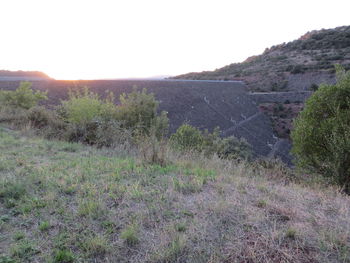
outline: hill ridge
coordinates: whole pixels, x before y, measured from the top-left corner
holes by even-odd
[[[245,82],[252,91],[279,91],[302,90],[310,90],[312,84],[329,83],[334,83],[335,79],[334,74],[334,64],[342,64],[346,69],[350,69],[350,26],[343,26],[330,29],[315,30],[306,33],[296,40],[266,48],[262,54],[249,57],[244,61],[240,63],[234,63],[212,71],[194,72],[180,75],[173,78],[178,79],[217,80],[240,80]]]

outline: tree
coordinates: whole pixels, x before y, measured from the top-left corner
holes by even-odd
[[[336,66],[337,83],[333,85],[321,84],[319,88],[307,101],[304,109],[294,123],[294,129],[291,135],[293,142],[293,147],[292,151],[295,156],[298,166],[313,171],[318,172],[335,180],[338,184],[342,186],[345,192],[350,193],[350,71],[346,72],[341,66]]]

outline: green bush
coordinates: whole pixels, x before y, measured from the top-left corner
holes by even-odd
[[[86,125],[90,123],[95,119],[108,118],[115,118],[116,112],[116,107],[113,102],[113,96],[114,95],[110,94],[105,101],[101,99],[98,94],[91,92],[86,86],[82,89],[69,92],[69,99],[62,102],[62,107],[60,110],[61,116],[65,119],[70,123],[80,125]]]
[[[175,148],[179,150],[186,151],[194,151],[201,152],[208,156],[216,154],[221,158],[228,159],[251,159],[252,155],[252,147],[243,139],[239,139],[233,136],[226,138],[220,138],[220,129],[216,128],[211,134],[207,129],[203,132],[192,126],[188,124],[184,124],[178,128],[178,129],[170,138],[171,145]]]
[[[86,87],[81,90],[74,91],[69,92],[69,99],[62,102],[62,106],[58,110],[60,115],[69,125],[67,135],[70,141],[79,141],[84,143],[102,146],[111,146],[117,143],[123,143],[130,140],[132,136],[139,136],[150,135],[151,130],[159,138],[163,137],[166,133],[168,129],[168,119],[165,111],[158,115],[157,114],[158,103],[152,94],[147,94],[145,89],[141,92],[134,90],[132,93],[120,95],[120,99],[121,105],[114,105],[114,97],[111,92],[104,101],[96,94],[92,92]]]
[[[291,135],[293,142],[293,151],[298,165],[312,171],[314,171],[330,177],[343,187],[346,192],[350,192],[350,72],[346,72],[339,66],[337,66],[337,83],[333,85],[322,84],[307,101],[304,109],[294,123],[294,129]]]
[[[144,89],[140,92],[136,90],[135,86],[133,92],[128,94],[124,93],[120,95],[120,103],[121,103],[118,107],[118,119],[123,123],[123,127],[127,129],[136,129],[142,134],[150,134],[151,127],[156,128],[158,136],[164,135],[168,129],[168,122],[167,113],[163,112],[157,117],[157,111],[159,103],[155,98],[153,93],[147,93],[147,89]]]
[[[227,159],[238,159],[251,160],[253,155],[252,154],[252,148],[250,144],[244,139],[239,139],[233,136],[230,137],[226,138],[225,138],[221,140],[220,145],[218,150],[217,150],[219,157]]]
[[[172,136],[171,134],[170,140],[173,146],[178,149],[181,150],[186,150],[184,151],[193,150],[198,151],[202,150],[204,138],[200,130],[188,124],[182,124]]]
[[[29,109],[37,105],[39,101],[48,99],[47,98],[47,92],[35,91],[34,92],[31,88],[32,84],[29,82],[21,82],[18,88],[14,91],[0,91],[0,105],[3,106],[12,107],[16,108]]]

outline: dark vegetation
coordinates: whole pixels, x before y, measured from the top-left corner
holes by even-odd
[[[263,54],[251,57],[241,63],[235,63],[213,71],[209,71],[198,73],[189,73],[175,77],[179,79],[216,80],[244,80],[252,91],[284,91],[294,89],[295,75],[305,75],[306,80],[309,76],[308,73],[315,73],[322,82],[327,78],[330,83],[334,77],[334,64],[341,64],[346,69],[350,69],[350,26],[337,27],[339,28],[308,32],[297,40],[291,42],[278,45],[266,49]]]
[[[346,192],[350,193],[350,71],[347,72],[338,65],[337,72],[337,83],[333,85],[322,84],[319,88],[307,101],[304,109],[296,120],[294,129],[292,134],[293,144],[293,151],[297,159],[299,166],[325,175],[330,177],[343,187]]]

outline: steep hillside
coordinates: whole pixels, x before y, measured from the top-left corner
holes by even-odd
[[[334,82],[334,64],[342,64],[346,69],[350,69],[350,26],[345,26],[332,29],[324,29],[317,31],[312,31],[307,33],[295,41],[274,46],[265,50],[263,54],[257,56],[253,56],[241,63],[235,63],[213,71],[207,71],[199,73],[190,73],[174,77],[178,79],[225,80],[244,80],[253,91],[273,91],[310,90],[314,84],[318,84],[324,82],[330,83]]]
[[[4,81],[9,80],[46,80],[51,79],[49,76],[42,72],[36,71],[14,71],[4,70],[0,70],[0,80]]]
[[[278,165],[266,166],[227,162],[217,159],[205,159],[201,157],[169,155],[171,163],[164,167],[145,163],[136,149],[101,149],[75,144],[24,137],[20,134],[0,127],[0,262],[46,262],[61,263],[86,262],[281,262],[348,262],[350,247],[350,201],[348,197],[338,193],[336,189],[312,187],[310,182],[296,182],[286,169]]]

